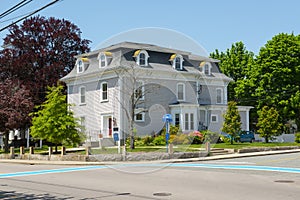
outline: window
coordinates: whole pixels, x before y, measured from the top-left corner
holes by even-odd
[[[112,53],[107,51],[105,52],[98,53],[100,54],[98,55],[99,65],[100,69],[101,67],[105,67],[108,66],[110,60],[111,62],[112,58]]]
[[[207,63],[205,63],[203,67],[203,70],[202,70],[205,75],[211,75],[211,65]]]
[[[84,71],[84,65],[82,60],[79,60],[77,64],[77,72],[80,73]]]
[[[82,88],[81,86],[79,90],[80,92],[80,104],[85,104],[86,102],[86,98],[85,97],[86,93],[86,89],[83,85]]]
[[[211,115],[211,122],[213,123],[217,123],[218,121],[218,116],[216,115]]]
[[[108,86],[106,82],[103,82],[101,85],[101,101],[107,101],[108,99]]]
[[[177,70],[182,70],[183,68],[183,58],[182,56],[177,54],[173,54],[170,58],[169,61],[173,62],[172,63],[172,67]]]
[[[192,113],[190,113],[190,130],[193,130],[194,128],[194,114]]]
[[[144,82],[142,81],[137,81],[136,83],[135,98],[140,100],[144,100],[145,98],[144,89],[145,91],[144,86]]]
[[[182,83],[178,83],[177,86],[177,97],[178,101],[184,101],[185,99],[185,85]]]
[[[223,90],[221,88],[217,88],[216,91],[216,103],[218,104],[222,104],[223,102]]]
[[[181,114],[177,113],[175,115],[175,126],[179,126],[180,124],[180,115]]]
[[[145,114],[144,112],[140,112],[140,113],[135,114],[135,119],[133,119],[137,122],[144,122],[144,118]]]
[[[81,117],[80,118],[80,130],[83,134],[85,130],[85,117],[83,116]]]
[[[85,69],[87,66],[89,62],[89,59],[84,57],[85,58],[80,58],[76,61],[77,69],[77,73],[81,73],[85,71]]]
[[[150,57],[147,51],[143,50],[139,50],[135,51],[133,58],[134,56],[136,59],[137,66],[138,65],[143,66],[148,66],[148,58]]]
[[[187,113],[185,113],[185,130],[189,130],[189,114]]]
[[[106,65],[106,56],[103,54],[102,53],[99,60],[100,64],[100,67],[105,67]]]

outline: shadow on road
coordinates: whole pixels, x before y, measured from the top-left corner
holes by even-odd
[[[51,200],[63,200],[72,199],[73,197],[58,198],[58,197],[48,194],[29,194],[19,193],[15,191],[0,191],[0,199],[9,200],[13,199],[14,200],[27,200],[25,199],[30,200],[44,199]]]

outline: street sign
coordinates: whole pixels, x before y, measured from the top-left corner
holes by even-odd
[[[170,114],[166,114],[164,115],[162,120],[164,121],[162,122],[172,122],[172,115]]]
[[[119,134],[120,133],[116,132],[113,134],[113,138],[115,142],[119,141]]]

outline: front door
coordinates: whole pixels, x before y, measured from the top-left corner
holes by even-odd
[[[112,119],[110,116],[108,119],[108,129],[109,137],[112,137]]]

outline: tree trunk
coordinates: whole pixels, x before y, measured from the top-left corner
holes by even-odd
[[[134,138],[133,131],[130,137],[130,147],[131,149],[135,149],[134,140]]]
[[[9,131],[5,131],[4,134],[4,152],[7,153],[9,152],[8,139],[9,141]]]
[[[265,142],[268,143],[269,141],[269,137],[267,135],[265,138]]]

